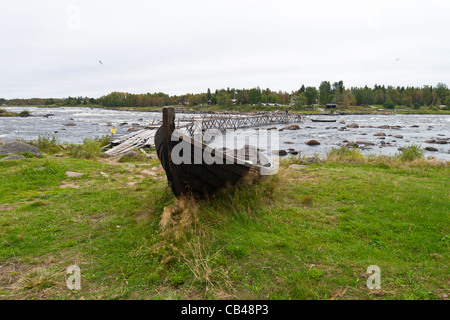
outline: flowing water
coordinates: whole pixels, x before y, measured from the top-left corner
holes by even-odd
[[[433,156],[440,159],[450,160],[450,138],[447,144],[425,143],[427,139],[445,139],[450,137],[450,115],[402,115],[398,114],[382,115],[369,115],[326,115],[306,116],[304,122],[300,124],[301,130],[288,130],[278,131],[279,139],[278,149],[292,149],[306,156],[323,156],[334,147],[338,147],[345,144],[345,140],[352,142],[362,140],[368,143],[362,153],[393,155],[398,153],[399,148],[415,143],[424,147],[431,146],[437,148],[435,152],[425,151],[425,156]],[[161,112],[120,111],[95,108],[66,107],[54,108],[20,107],[5,107],[9,112],[20,112],[27,109],[32,116],[24,118],[18,117],[11,118],[5,117],[0,117],[0,138],[3,143],[15,139],[34,140],[40,136],[55,136],[60,142],[75,143],[82,143],[84,138],[111,135],[111,127],[116,129],[115,135],[127,134],[129,129],[139,125],[144,126],[161,120]],[[242,130],[236,137],[239,148],[248,141],[243,138],[246,133],[250,135],[258,131],[250,128]],[[338,129],[352,123],[357,123],[360,128],[350,128],[342,131]],[[270,127],[284,128],[286,124],[279,124],[270,126],[260,127],[260,132]],[[312,139],[318,140],[321,145],[311,146],[304,143]],[[337,122],[312,122],[311,119],[335,119]],[[401,127],[399,129],[388,129],[376,128],[384,125]],[[374,136],[380,132],[385,132],[385,137]],[[403,138],[393,137],[400,134]],[[70,122],[75,125],[67,126]],[[176,117],[187,116],[181,114]]]

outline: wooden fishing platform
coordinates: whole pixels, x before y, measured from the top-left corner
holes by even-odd
[[[282,113],[257,113],[253,114],[239,114],[213,115],[209,114],[201,115],[197,115],[189,117],[181,117],[175,121],[175,128],[178,130],[186,130],[186,133],[192,137],[197,133],[203,132],[207,130],[215,129],[223,132],[229,129],[237,129],[255,127],[277,124],[284,124],[296,122],[303,122],[304,119],[302,115],[298,115]],[[114,146],[104,153],[113,156],[125,153],[135,148],[141,148],[150,146],[154,146],[154,138],[157,130],[162,124],[162,122],[157,123],[153,120],[152,125],[131,133],[123,135],[112,140],[110,145],[106,147]]]
[[[222,131],[229,129],[235,129],[256,127],[274,124],[280,124],[296,122],[303,122],[303,115],[291,115],[284,113],[260,113],[250,115],[246,114],[230,115],[222,116],[224,115],[207,115],[200,118],[191,118],[187,125],[177,127],[180,128],[185,128],[188,133],[192,136],[197,132],[202,132],[207,130],[216,129]],[[181,121],[185,121],[183,118]]]

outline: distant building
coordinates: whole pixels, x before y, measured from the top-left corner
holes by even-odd
[[[326,109],[331,109],[336,108],[337,104],[328,103],[330,104],[326,104]]]

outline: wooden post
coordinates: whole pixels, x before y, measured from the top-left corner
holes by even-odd
[[[175,129],[175,112],[174,108],[170,107],[164,107],[163,110],[163,139],[164,143],[168,146],[170,145],[171,137],[172,134]]]
[[[182,185],[179,179],[176,166],[172,162],[171,147],[172,143],[171,138],[173,133],[175,129],[175,112],[174,108],[170,107],[163,107],[162,142],[165,146],[165,155],[163,155],[164,160],[166,164],[165,169],[168,180],[173,193],[178,196],[182,193],[183,189]]]

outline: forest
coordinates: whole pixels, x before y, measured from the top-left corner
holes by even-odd
[[[168,105],[216,105],[229,107],[234,104],[243,105],[273,104],[286,105],[290,104],[299,107],[306,107],[319,104],[324,105],[328,103],[334,103],[346,106],[358,106],[381,105],[388,109],[392,109],[396,106],[402,106],[410,108],[419,109],[424,106],[440,106],[444,105],[447,110],[450,106],[450,91],[446,84],[438,82],[436,86],[426,85],[419,87],[407,87],[376,85],[372,88],[367,86],[345,88],[343,81],[334,82],[322,81],[319,87],[302,85],[297,91],[275,91],[258,87],[249,89],[239,89],[235,88],[217,89],[212,92],[209,88],[203,93],[189,93],[182,95],[171,95],[164,93],[144,93],[138,94],[123,92],[113,92],[97,98],[87,97],[47,98],[15,99],[0,99],[0,105],[19,106],[79,106],[83,105],[109,107],[160,107]]]

